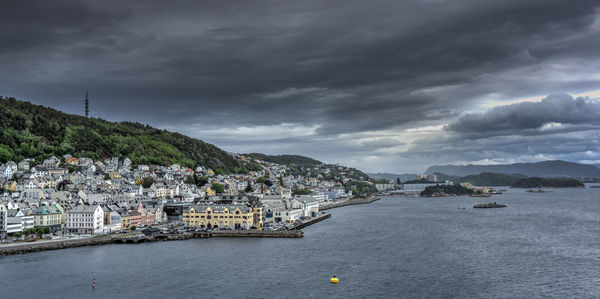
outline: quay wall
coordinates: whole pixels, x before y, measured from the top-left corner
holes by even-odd
[[[308,226],[326,219],[331,217],[331,215],[329,212],[328,214],[320,215],[316,217],[306,220],[292,228],[292,230],[299,230]]]
[[[319,208],[320,212],[321,211],[342,207],[345,206],[361,204],[366,204],[371,203],[380,199],[382,198],[374,196],[369,196],[367,197],[363,197],[353,198],[346,201],[340,203],[336,203],[320,207]]]
[[[109,244],[142,243],[149,242],[185,240],[197,238],[224,237],[248,237],[271,238],[303,238],[303,230],[287,231],[265,231],[251,230],[247,231],[223,230],[224,231],[202,232],[193,232],[178,234],[158,234],[147,236],[138,235],[134,236],[103,236],[90,238],[50,242],[28,243],[17,245],[4,246],[0,245],[0,256],[29,253],[52,250]]]

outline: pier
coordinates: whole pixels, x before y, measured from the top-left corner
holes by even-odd
[[[365,204],[371,203],[380,199],[380,197],[370,196],[366,197],[353,198],[342,202],[340,202],[334,203],[321,206],[319,209],[321,211],[332,209],[350,205]]]
[[[292,228],[289,230],[295,231],[299,230],[308,226],[326,219],[331,217],[331,214],[329,213],[325,214],[324,214],[304,220],[303,221]]]

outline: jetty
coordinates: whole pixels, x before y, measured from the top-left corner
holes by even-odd
[[[331,214],[329,213],[325,214],[323,214],[315,217],[309,218],[311,219],[306,219],[301,222],[297,224],[292,228],[289,230],[295,231],[299,230],[308,226],[326,219],[331,217]]]
[[[341,207],[350,205],[365,204],[371,203],[381,199],[380,197],[370,196],[366,197],[358,197],[354,198],[344,201],[327,204],[325,204],[319,207],[319,210],[322,211]]]

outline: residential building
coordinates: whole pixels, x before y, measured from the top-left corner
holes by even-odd
[[[33,212],[34,220],[34,227],[49,227],[53,231],[57,231],[63,228],[62,217],[62,213],[59,209],[52,205],[42,204],[38,209]]]
[[[104,227],[104,212],[100,205],[78,205],[67,212],[66,219],[66,228],[69,233],[80,234],[99,234],[103,233]]]

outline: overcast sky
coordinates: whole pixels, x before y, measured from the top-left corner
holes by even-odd
[[[503,163],[559,159],[587,163],[600,163],[600,1],[513,0],[493,1],[422,0],[416,1],[153,1],[52,1],[0,1],[0,95],[12,96],[72,113],[83,114],[83,98],[86,87],[90,92],[92,116],[114,121],[125,120],[136,121],[194,136],[232,152],[259,152],[271,154],[301,154],[327,162],[352,166],[368,172],[421,172],[432,164]]]

